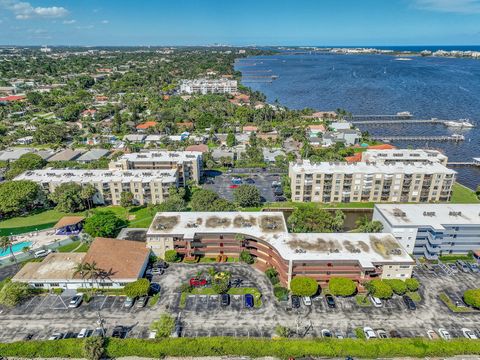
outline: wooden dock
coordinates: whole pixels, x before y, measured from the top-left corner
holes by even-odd
[[[385,141],[456,141],[456,142],[465,140],[463,136],[459,137],[460,136],[390,136],[387,135],[383,136],[374,136],[370,137],[374,140]]]
[[[365,125],[369,124],[380,125],[405,124],[427,123],[438,124],[443,124],[447,121],[445,120],[433,119],[401,119],[388,121],[385,119],[379,119],[377,120],[355,120],[351,121],[352,124],[359,125]]]

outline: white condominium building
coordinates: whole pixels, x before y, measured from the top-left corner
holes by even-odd
[[[73,170],[43,169],[41,170],[28,171],[18,176],[13,180],[29,180],[38,183],[46,192],[51,193],[60,185],[66,183],[76,183],[83,186],[89,184],[93,185],[96,189],[97,193],[93,198],[94,203],[99,204],[105,204],[120,205],[121,192],[131,192],[134,198],[134,202],[139,205],[150,203],[155,204],[163,202],[168,196],[168,191],[171,186],[178,186],[176,170]]]
[[[368,150],[362,153],[362,162],[367,162],[381,164],[390,164],[399,162],[408,163],[415,162],[438,163],[446,166],[448,161],[448,157],[438,151],[434,150],[412,149],[389,149],[387,150]]]
[[[237,92],[237,81],[228,79],[196,79],[194,80],[182,80],[180,87],[180,92],[186,94],[195,94],[224,93],[233,94]]]
[[[202,153],[195,151],[151,151],[145,152],[126,154],[109,164],[109,169],[121,169],[125,170],[130,169],[153,170],[173,169],[177,171],[179,185],[184,186],[188,180],[192,180],[198,184],[202,174]]]
[[[456,172],[438,163],[406,163],[380,164],[360,162],[356,163],[347,163],[343,162],[337,163],[328,162],[314,163],[307,160],[299,163],[290,163],[289,172],[291,183],[292,200],[296,202],[369,202],[426,202],[449,201]]]

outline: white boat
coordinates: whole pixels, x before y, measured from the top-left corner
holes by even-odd
[[[463,135],[459,134],[453,134],[451,137],[456,140],[463,140],[466,138]]]
[[[445,120],[444,125],[449,127],[466,128],[473,128],[475,125],[471,123],[468,119],[461,119],[457,121],[446,121]]]

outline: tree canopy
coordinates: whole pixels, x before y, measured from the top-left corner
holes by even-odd
[[[317,209],[310,207],[306,207],[304,208],[296,208],[288,219],[287,222],[293,232],[331,232],[340,230],[343,226],[344,218],[344,214],[339,210],[335,211],[335,216],[328,211],[323,209]]]
[[[109,211],[96,211],[93,215],[89,217],[85,220],[84,229],[85,232],[93,237],[114,237],[118,234],[122,227],[126,226],[126,221],[116,216],[115,212]]]
[[[379,279],[375,279],[365,284],[370,293],[375,297],[382,299],[388,299],[392,297],[393,293],[393,291],[389,284],[384,281]]]
[[[124,288],[125,295],[131,298],[134,298],[147,295],[150,287],[150,283],[148,279],[144,278],[140,279],[137,279],[139,280],[127,284]]]
[[[31,181],[25,180],[19,181],[8,181],[0,184],[0,213],[5,216],[8,216],[31,210],[37,205],[42,203],[42,192],[37,184]]]
[[[346,278],[336,277],[332,277],[334,278],[331,278],[328,284],[329,290],[333,295],[340,296],[349,296],[353,295],[356,291],[357,287],[354,281],[350,279]]]
[[[77,212],[85,210],[86,206],[86,200],[82,196],[82,186],[79,184],[71,182],[73,183],[64,183],[55,188],[53,192],[49,194],[48,198],[56,204],[56,210],[66,213],[70,213]]]
[[[261,199],[259,190],[256,186],[248,184],[244,184],[236,188],[234,192],[234,200],[239,206],[244,207],[254,207],[260,205]]]
[[[43,168],[45,166],[46,162],[43,158],[36,154],[32,153],[22,154],[19,159],[10,164],[9,170],[5,173],[5,178],[10,180],[14,178],[24,172],[28,170],[32,170],[39,169]]]
[[[231,203],[224,199],[219,197],[218,194],[213,191],[205,189],[200,189],[193,192],[191,199],[190,204],[192,211],[230,211],[235,209],[235,205]]]
[[[291,292],[295,295],[302,296],[312,296],[316,294],[318,290],[318,284],[316,280],[312,278],[306,277],[296,276],[291,280],[290,284],[290,288]]]
[[[470,289],[465,291],[463,295],[463,299],[466,304],[473,307],[478,308],[480,308],[480,288],[478,289]]]

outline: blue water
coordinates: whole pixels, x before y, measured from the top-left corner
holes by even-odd
[[[15,243],[12,247],[12,249],[14,253],[22,251],[23,248],[31,245],[32,243],[33,242],[24,241],[26,242]],[[7,255],[10,255],[10,249],[8,249],[4,251],[2,250],[0,250],[0,257],[3,257]]]
[[[360,130],[367,130],[374,135],[444,135],[461,132],[467,139],[459,143],[443,142],[398,142],[394,144],[400,147],[426,147],[440,149],[453,161],[470,161],[474,157],[480,157],[480,60],[426,57],[410,57],[411,61],[398,61],[394,56],[380,55],[344,55],[324,53],[323,54],[277,55],[265,57],[256,57],[238,61],[235,68],[243,73],[242,84],[265,93],[269,102],[278,101],[289,108],[298,109],[308,107],[320,110],[334,110],[341,107],[354,114],[392,114],[402,111],[410,111],[416,119],[429,119],[433,117],[441,119],[451,119],[468,118],[479,126],[473,129],[460,131],[448,128],[440,124],[416,124],[360,125]],[[457,167],[460,182],[472,188],[480,184],[480,168]],[[253,78],[253,76],[277,75],[278,79],[267,83],[264,78]]]

